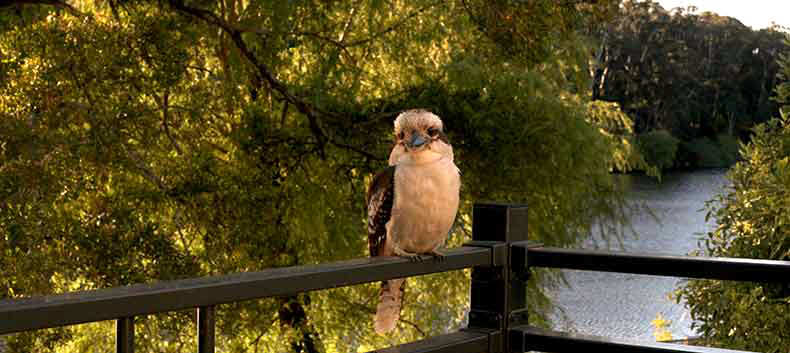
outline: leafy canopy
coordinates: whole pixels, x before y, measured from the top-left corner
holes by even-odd
[[[612,168],[628,169],[635,162],[626,138],[631,124],[615,105],[589,102],[588,41],[579,35],[583,26],[594,26],[617,6],[615,2],[495,1],[218,1],[80,1],[22,1],[0,9],[0,296],[10,298],[353,258],[365,256],[364,189],[373,172],[383,167],[391,144],[391,119],[404,108],[428,107],[444,119],[464,181],[459,228],[450,240],[454,246],[468,239],[471,204],[479,199],[530,203],[530,238],[552,245],[568,245],[589,232],[592,224],[617,224],[623,213],[619,186],[609,173]],[[217,340],[222,351],[342,351],[367,350],[443,332],[463,324],[468,298],[468,275],[462,272],[421,277],[410,282],[400,331],[392,337],[373,336],[369,323],[377,288],[375,284],[220,306]],[[12,351],[84,351],[110,339],[111,322],[14,335],[7,339]],[[171,313],[138,318],[140,351],[181,352],[194,345],[192,313]],[[539,272],[530,286],[532,322],[545,325],[548,300],[540,289],[558,278]]]

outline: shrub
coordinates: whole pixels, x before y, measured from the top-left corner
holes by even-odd
[[[690,158],[690,163],[692,167],[711,168],[717,168],[724,167],[728,165],[724,160],[723,153],[718,145],[710,139],[706,137],[701,137],[682,144],[683,149],[688,151],[687,158]]]
[[[648,165],[653,166],[659,169],[667,169],[673,166],[680,141],[665,130],[657,130],[639,135],[638,140],[639,148]]]
[[[777,101],[785,105],[780,109],[782,117],[757,126],[751,142],[742,148],[742,160],[735,165],[727,175],[733,186],[725,193],[709,204],[711,214],[719,225],[704,238],[704,253],[709,256],[740,257],[790,261],[790,113],[790,56],[784,54],[781,61],[782,70],[778,78],[785,81],[776,88]],[[786,352],[790,344],[790,284],[699,280],[688,281],[678,291],[678,299],[685,301],[705,344],[723,346],[734,349],[767,352]]]
[[[740,142],[736,137],[726,134],[719,134],[716,141],[719,147],[721,152],[722,160],[726,166],[730,166],[734,164],[738,161],[739,157],[739,148]]]
[[[790,162],[790,122],[775,120],[757,127],[751,142],[743,148],[743,161],[737,163],[727,176],[733,185],[728,192],[709,204],[710,213],[717,221],[718,227],[703,239],[704,250],[698,251],[709,256],[734,257],[781,260],[790,260]],[[782,284],[703,280],[692,280],[678,290],[679,298],[684,300],[706,345],[716,345],[734,349],[765,352],[785,352],[790,345],[790,286],[786,283]]]

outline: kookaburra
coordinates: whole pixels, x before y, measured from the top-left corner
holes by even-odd
[[[459,203],[460,177],[459,170],[454,163],[452,147],[443,131],[443,123],[439,117],[427,110],[409,110],[399,114],[394,123],[395,144],[389,158],[389,167],[375,176],[367,192],[369,250],[371,256],[403,256],[413,258],[425,254],[442,257],[439,248],[443,246],[455,220]],[[377,333],[385,333],[393,329],[399,317],[404,291],[405,279],[396,279],[382,282],[374,324]]]

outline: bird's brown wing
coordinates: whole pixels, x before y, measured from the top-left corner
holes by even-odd
[[[374,178],[367,192],[368,228],[368,238],[370,255],[371,257],[379,255],[385,244],[387,234],[386,225],[390,218],[393,205],[394,193],[394,177],[395,167],[391,166],[377,174]]]

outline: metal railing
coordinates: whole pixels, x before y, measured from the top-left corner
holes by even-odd
[[[399,258],[366,258],[325,264],[271,269],[263,271],[144,284],[31,298],[0,300],[0,334],[4,334],[105,320],[116,320],[116,353],[130,353],[134,351],[134,316],[195,308],[196,312],[198,353],[215,352],[215,311],[218,305],[261,298],[286,296],[308,291],[346,286],[425,274],[472,268],[471,301],[468,327],[457,332],[385,349],[379,352],[523,352],[533,350],[552,352],[572,352],[596,349],[611,352],[689,352],[722,353],[735,351],[658,343],[644,343],[542,330],[528,325],[526,286],[530,267],[545,267],[683,277],[749,281],[787,282],[790,277],[790,261],[781,261],[640,254],[551,248],[527,244],[527,207],[523,205],[493,204],[476,204],[473,213],[473,241],[460,248],[448,250],[444,261],[414,262]]]

